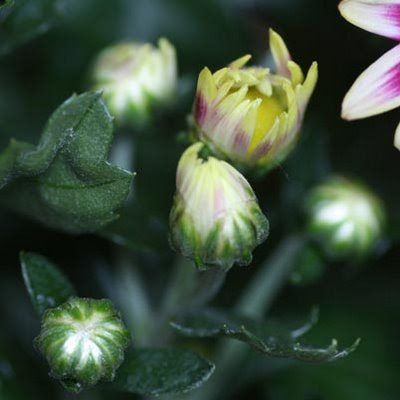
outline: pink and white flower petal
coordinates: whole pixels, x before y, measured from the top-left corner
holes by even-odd
[[[197,86],[197,91],[202,97],[205,102],[210,103],[215,97],[217,93],[217,89],[215,81],[211,72],[206,66],[200,73],[199,76]]]
[[[279,135],[282,125],[286,123],[285,119],[286,113],[282,113],[281,115],[277,116],[272,126],[269,130],[265,135],[264,138],[248,156],[249,160],[256,165],[258,163],[263,164],[273,145]]]
[[[348,21],[356,26],[371,32],[387,37],[398,40],[400,39],[400,0],[343,0],[339,5],[339,10],[342,16]]]
[[[344,98],[342,106],[342,118],[349,120],[361,119],[388,111],[400,106],[400,44],[385,54],[362,73],[354,83]]]
[[[213,136],[209,138],[216,147],[223,153],[227,152],[232,156],[242,159],[248,148],[252,135],[254,129],[249,118],[249,114],[254,116],[259,104],[252,102],[248,100],[244,100],[237,105],[231,112],[223,114],[223,118],[219,119],[212,129]]]

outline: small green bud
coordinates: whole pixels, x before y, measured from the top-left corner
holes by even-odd
[[[155,106],[161,106],[171,102],[176,91],[177,81],[177,65],[175,48],[167,39],[161,38],[158,43],[158,48],[148,43],[138,43],[132,42],[116,44],[105,49],[99,54],[94,64],[92,75],[94,89],[103,91],[103,97],[111,113],[116,119],[117,123],[122,124],[128,123],[135,126],[140,126],[146,123],[151,117],[152,112]]]
[[[232,267],[235,262],[241,265],[247,265],[251,262],[253,249],[259,244],[265,240],[268,234],[268,221],[260,209],[255,194],[244,176],[229,164],[210,155],[203,143],[195,143],[184,152],[179,162],[176,181],[177,189],[170,217],[171,242],[174,248],[185,256],[193,259],[197,266],[201,269],[206,269],[212,266],[216,266],[226,271]]]
[[[35,342],[37,348],[47,360],[50,366],[52,376],[60,380],[67,389],[74,392],[80,392],[83,388],[95,385],[100,380],[113,381],[117,369],[124,359],[124,352],[130,340],[130,336],[113,304],[108,300],[98,300],[82,298],[72,298],[60,306],[46,311],[43,317],[41,331]]]
[[[309,217],[308,229],[312,236],[319,241],[326,253],[333,258],[354,257],[362,257],[368,255],[375,247],[382,235],[385,216],[383,204],[369,189],[360,184],[341,177],[334,177],[313,189],[309,194],[306,200],[306,207]]]

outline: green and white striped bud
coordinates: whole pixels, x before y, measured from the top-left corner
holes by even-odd
[[[360,184],[341,177],[333,177],[326,182],[318,186],[311,191],[306,201],[306,210],[309,216],[309,231],[320,243],[327,254],[334,258],[340,258],[352,256],[361,257],[368,255],[375,247],[382,235],[385,216],[383,204],[369,189]]]
[[[130,341],[130,335],[113,305],[108,299],[98,300],[83,298],[72,298],[60,306],[46,311],[43,317],[40,335],[35,340],[36,346],[50,364],[51,376],[61,380],[66,389],[77,393],[86,387],[94,385],[101,380],[113,381],[117,369],[123,361],[125,349]]]
[[[171,242],[174,248],[185,256],[193,259],[199,269],[205,269],[216,266],[226,271],[231,268],[234,263],[241,265],[247,265],[251,262],[253,249],[267,238],[268,230],[268,221],[261,211],[254,193],[248,182],[237,170],[227,163],[207,154],[207,149],[203,144],[198,142],[188,148],[183,154],[178,165],[176,182],[177,188],[170,217]]]
[[[140,43],[130,42],[117,44],[104,49],[97,58],[92,71],[93,89],[103,91],[103,97],[111,113],[116,119],[117,123],[123,124],[128,123],[135,126],[140,126],[148,121],[157,105],[162,106],[173,100],[177,84],[177,65],[175,48],[167,39],[161,38],[158,42],[158,48],[148,43]]]

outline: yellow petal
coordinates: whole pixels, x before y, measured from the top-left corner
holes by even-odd
[[[315,62],[313,62],[307,74],[306,78],[304,82],[301,86],[298,86],[299,90],[296,90],[300,112],[303,113],[315,88],[318,78],[318,64]]]
[[[243,56],[240,58],[235,60],[229,64],[229,68],[230,67],[234,69],[239,69],[245,65],[251,58],[251,55],[247,54],[248,55]]]
[[[289,52],[285,43],[281,36],[271,29],[270,28],[269,33],[270,48],[276,65],[278,74],[280,74],[289,78],[290,76],[290,72],[288,68],[288,63],[291,58]]]
[[[270,130],[274,123],[277,116],[283,111],[282,106],[279,102],[275,97],[268,97],[261,94],[258,90],[254,88],[250,88],[247,94],[246,98],[252,100],[261,99],[262,101],[258,109],[257,118],[256,124],[251,142],[249,146],[248,151],[250,153],[262,142],[266,133]]]
[[[214,99],[217,93],[217,88],[210,70],[206,67],[199,74],[197,89],[201,94],[206,102],[209,103]]]
[[[292,61],[289,61],[288,64],[288,69],[290,70],[291,76],[292,85],[295,86],[304,82],[304,76],[302,70],[299,65]]]

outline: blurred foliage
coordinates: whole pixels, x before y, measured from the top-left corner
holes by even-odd
[[[400,305],[400,193],[397,176],[399,153],[392,145],[394,129],[398,121],[395,113],[389,113],[366,120],[350,123],[340,120],[340,104],[344,94],[358,74],[393,44],[376,36],[366,34],[342,20],[337,10],[337,1],[305,0],[117,0],[72,0],[60,2],[30,1],[25,11],[32,16],[17,13],[19,5],[25,1],[0,1],[0,37],[3,54],[0,59],[0,150],[4,150],[11,138],[36,144],[49,116],[67,97],[88,90],[88,71],[97,52],[116,41],[129,39],[155,42],[160,35],[169,38],[177,47],[182,90],[186,94],[171,113],[159,116],[153,127],[147,132],[116,131],[112,158],[117,165],[137,172],[131,196],[120,217],[97,236],[75,236],[52,230],[4,209],[0,212],[2,249],[0,288],[0,398],[35,398],[64,399],[60,388],[48,380],[46,368],[30,345],[39,328],[23,287],[18,264],[19,250],[39,252],[59,264],[83,294],[95,297],[117,297],[116,293],[108,290],[103,277],[113,273],[118,246],[105,238],[128,245],[129,256],[139,268],[154,305],[158,304],[175,256],[167,245],[168,215],[175,186],[175,170],[178,158],[184,146],[176,140],[177,134],[186,128],[185,116],[190,110],[197,74],[204,65],[217,68],[245,53],[252,53],[255,61],[269,62],[266,49],[268,27],[272,27],[284,36],[297,62],[306,68],[314,59],[319,62],[320,80],[306,116],[302,139],[295,153],[280,167],[263,179],[251,183],[271,223],[271,235],[267,242],[255,251],[252,267],[231,269],[224,287],[214,303],[221,307],[228,307],[274,246],[285,236],[300,229],[303,222],[301,207],[305,191],[333,171],[365,182],[381,196],[389,211],[388,239],[378,256],[356,270],[343,262],[331,265],[320,279],[304,287],[294,286],[286,287],[273,308],[274,314],[303,313],[313,304],[320,304],[321,312],[320,324],[312,331],[315,338],[336,337],[340,342],[350,343],[359,335],[363,340],[355,353],[340,362],[322,366],[276,362],[253,355],[226,393],[229,399],[316,400],[383,400],[397,398],[400,388],[398,377],[400,359],[398,346]],[[105,391],[84,393],[76,398],[89,400],[98,398],[133,399],[133,395],[115,395]],[[132,149],[132,165],[125,165],[118,154],[118,142],[125,138]],[[25,29],[14,36],[19,23]],[[51,2],[56,8],[45,8]]]

